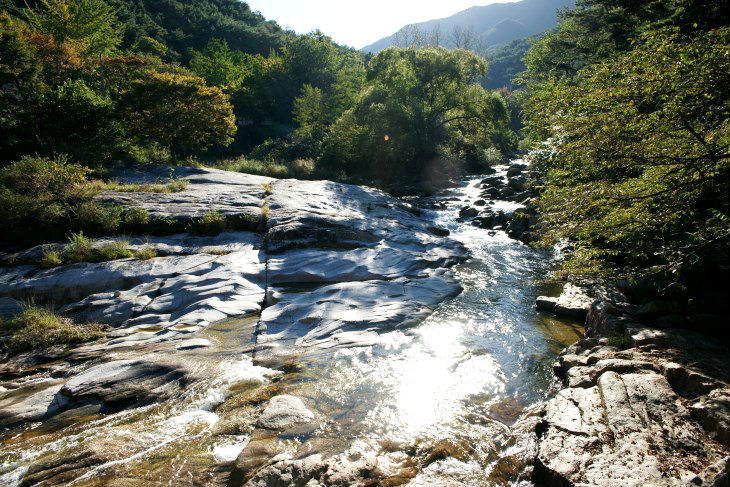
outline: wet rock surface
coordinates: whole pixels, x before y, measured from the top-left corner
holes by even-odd
[[[676,329],[658,330],[641,322],[635,306],[597,301],[592,304],[586,325],[588,336],[562,353],[553,367],[564,387],[546,403],[536,428],[538,439],[533,478],[537,485],[653,486],[726,485],[730,480],[726,467],[729,453],[728,426],[730,379],[727,365],[728,349],[725,344],[688,330]],[[547,304],[538,304],[546,310]]]
[[[219,376],[208,363],[220,345],[205,331],[217,324],[252,316],[249,343],[242,336],[236,351],[273,367],[285,367],[291,357],[372,342],[380,332],[414,325],[432,313],[437,304],[461,292],[449,268],[467,259],[467,250],[413,206],[374,189],[322,181],[279,180],[202,168],[175,168],[175,176],[190,181],[181,193],[101,193],[98,200],[147,210],[151,216],[186,222],[214,210],[232,218],[242,214],[266,220],[260,232],[234,231],[212,236],[123,237],[133,249],[151,246],[158,256],[149,260],[124,259],[110,262],[73,264],[44,270],[33,265],[50,249],[62,250],[64,243],[39,246],[4,256],[5,261],[23,264],[0,269],[0,313],[14,315],[28,299],[54,308],[78,322],[102,323],[110,327],[105,339],[69,349],[61,347],[55,352],[30,353],[7,359],[0,367],[0,427],[20,427],[39,420],[62,427],[84,417],[104,418],[118,411],[165,407],[166,398],[186,396],[201,380],[220,384],[221,391],[228,391],[228,380],[247,383],[248,375],[239,376],[235,368]],[[354,449],[345,456],[312,456],[304,459],[278,458],[266,444],[266,430],[297,437],[307,433],[314,415],[298,397],[284,395],[273,396],[257,414],[243,416],[257,430],[246,451],[251,452],[252,485],[303,485],[313,479],[325,485],[347,485],[366,478],[375,468],[373,452]],[[114,471],[115,448],[109,456],[88,456],[76,448],[47,453],[6,480],[25,485],[70,481],[90,472]],[[178,419],[204,425],[218,416],[211,411],[226,395],[216,391],[212,396],[186,399],[202,405],[190,419]],[[122,182],[153,182],[165,177],[169,169],[152,167],[144,171],[127,170],[116,175]],[[176,428],[189,428],[186,422],[169,425],[173,440]],[[240,434],[236,421],[223,427]],[[154,440],[137,436],[128,445]],[[114,239],[103,238],[99,245]]]

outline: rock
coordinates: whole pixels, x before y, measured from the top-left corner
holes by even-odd
[[[483,187],[493,187],[500,186],[504,184],[504,180],[502,177],[498,176],[492,176],[482,180],[481,183]]]
[[[518,177],[513,177],[509,179],[508,183],[508,187],[512,189],[517,192],[522,192],[525,186],[526,180],[523,176],[516,176]]]
[[[272,178],[209,168],[175,167],[175,176],[190,182],[185,191],[174,193],[124,192],[102,192],[96,198],[102,202],[118,204],[127,207],[137,207],[146,209],[150,216],[186,221],[203,215],[213,209],[225,215],[235,216],[243,213],[257,217],[261,217],[261,208],[265,195],[264,185],[273,182]],[[124,182],[135,183],[155,182],[168,177],[170,168],[165,166],[150,166],[140,170],[126,168],[116,175],[116,179]]]
[[[464,206],[459,212],[459,217],[462,218],[471,218],[477,216],[479,212],[478,211],[477,209],[469,206]]]
[[[274,430],[283,430],[300,423],[308,422],[314,420],[314,414],[306,408],[302,401],[297,397],[285,395],[272,397],[257,422],[257,427]]]
[[[682,304],[676,301],[656,300],[655,301],[651,301],[639,307],[635,313],[639,318],[652,318],[660,315],[677,314],[682,312]]]
[[[23,309],[23,305],[21,301],[8,297],[0,297],[0,318],[8,319],[20,313]]]
[[[67,408],[69,404],[65,397],[58,394],[63,386],[63,382],[58,380],[46,380],[31,385],[6,392],[0,394],[0,428],[12,427],[21,423],[39,421],[49,418]]]
[[[258,471],[252,479],[246,483],[246,487],[304,487],[312,485],[308,482],[314,480],[318,486],[320,484],[316,481],[327,467],[323,462],[321,454],[313,454],[302,459],[296,460],[284,457],[277,461],[270,464]]]
[[[558,299],[553,297],[539,296],[536,300],[535,306],[538,311],[542,311],[553,312],[557,303]]]
[[[594,299],[588,295],[585,289],[577,286],[570,283],[566,283],[561,294],[558,299],[553,310],[556,314],[582,320],[586,318],[589,309]]]
[[[586,336],[593,337],[607,337],[612,336],[618,333],[624,333],[629,324],[633,324],[634,318],[631,312],[632,308],[627,305],[622,306],[601,300],[595,300],[590,307],[586,319]]]
[[[523,165],[511,165],[508,170],[506,174],[508,178],[511,178],[518,175],[522,173],[523,169]]]
[[[450,274],[430,271],[423,277],[415,279],[402,278],[386,281],[343,282],[318,288],[314,291],[297,294],[291,293],[282,296],[276,304],[265,309],[261,315],[260,321],[267,329],[258,335],[256,346],[257,357],[262,361],[267,355],[271,358],[288,354],[296,350],[300,352],[371,343],[378,332],[415,325],[430,314],[436,304],[461,292],[461,287],[454,282]]]
[[[730,389],[716,389],[709,393],[707,397],[703,397],[690,406],[690,412],[692,416],[703,428],[711,437],[726,447],[730,448]]]
[[[79,404],[91,402],[102,402],[107,410],[116,410],[126,407],[146,404],[163,400],[179,390],[192,380],[191,373],[179,364],[167,362],[161,357],[147,357],[146,360],[117,360],[93,366],[68,380],[58,392],[71,404]]]
[[[655,373],[623,374],[609,371],[601,374],[595,387],[564,389],[548,403],[535,468],[535,480],[538,485],[563,485],[586,484],[598,486],[676,486],[685,485],[684,479],[691,478],[695,473],[686,466],[702,464],[717,454],[699,440],[701,433],[694,427],[689,415],[663,376]],[[678,448],[685,449],[685,461],[680,464],[666,464],[664,453]]]
[[[683,317],[676,314],[671,314],[669,315],[661,316],[655,320],[655,326],[659,328],[682,328],[687,326],[687,320]]]
[[[475,207],[476,206],[484,206],[487,204],[485,200],[484,199],[480,199],[478,200],[477,200],[473,203]]]
[[[193,338],[195,339],[184,340],[174,347],[178,350],[190,350],[204,348],[208,348],[212,346],[212,344],[209,340],[201,338]]]
[[[446,237],[450,235],[450,231],[447,229],[440,227],[431,225],[433,226],[427,226],[427,230],[434,235],[441,237]]]

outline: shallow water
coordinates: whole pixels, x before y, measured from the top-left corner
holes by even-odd
[[[535,297],[556,290],[544,280],[553,262],[552,252],[533,249],[509,238],[502,232],[491,232],[457,221],[459,208],[478,199],[480,178],[471,178],[436,199],[455,197],[461,199],[443,210],[428,212],[438,225],[445,227],[472,252],[472,259],[452,269],[464,288],[463,294],[441,305],[418,327],[383,333],[375,345],[336,351],[300,360],[282,372],[257,367],[242,349],[250,345],[256,317],[216,324],[203,333],[216,344],[212,350],[190,356],[205,378],[187,388],[181,396],[164,403],[103,416],[90,411],[88,415],[34,425],[0,436],[0,485],[16,485],[31,462],[90,452],[96,463],[69,476],[69,485],[224,485],[230,464],[248,441],[258,406],[269,396],[284,392],[300,395],[322,420],[320,428],[289,439],[292,451],[306,447],[326,455],[344,452],[354,441],[363,440],[393,451],[411,451],[446,440],[464,447],[465,454],[442,460],[420,472],[412,485],[457,486],[488,485],[494,462],[515,447],[508,428],[526,407],[545,398],[553,381],[550,365],[562,348],[578,340],[583,330],[579,324],[535,313]],[[497,208],[511,211],[519,205],[497,201]]]

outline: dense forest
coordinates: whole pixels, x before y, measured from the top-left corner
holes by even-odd
[[[570,241],[573,251],[564,269],[575,274],[631,273],[650,268],[676,272],[689,266],[727,262],[730,212],[728,170],[730,92],[728,15],[721,1],[659,0],[638,3],[621,0],[580,0],[575,8],[561,11],[557,28],[528,40],[518,40],[487,53],[498,76],[486,77],[491,66],[468,41],[450,49],[420,40],[367,55],[337,44],[320,31],[302,35],[283,30],[236,0],[210,0],[188,3],[175,0],[40,0],[29,3],[4,0],[0,17],[0,98],[1,210],[18,229],[3,237],[10,241],[26,238],[27,228],[56,229],[37,233],[46,236],[79,227],[81,197],[66,188],[94,171],[99,175],[113,162],[205,164],[259,174],[364,182],[402,193],[427,189],[466,169],[481,170],[527,150],[534,169],[531,185],[538,198],[545,244]],[[91,212],[99,222],[109,219],[105,209]]]
[[[615,0],[580,0],[575,9],[562,12],[558,28],[535,42],[526,55],[527,71],[521,76],[526,99],[527,134],[535,149],[529,156],[537,175],[533,183],[541,189],[540,207],[547,242],[570,241],[574,250],[565,270],[573,274],[681,274],[693,268],[701,273],[727,272],[730,243],[730,20],[724,1],[659,0],[642,2]]]

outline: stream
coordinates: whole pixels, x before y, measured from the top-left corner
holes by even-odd
[[[412,486],[460,486],[495,485],[494,465],[520,446],[509,428],[527,407],[547,398],[553,383],[551,364],[560,351],[580,338],[584,330],[580,324],[535,312],[535,297],[557,291],[544,281],[555,258],[550,251],[534,249],[507,237],[504,232],[483,230],[457,219],[460,207],[479,199],[481,177],[471,177],[434,199],[451,201],[444,210],[423,210],[469,249],[472,258],[452,269],[465,290],[457,297],[438,306],[430,317],[414,328],[383,332],[374,345],[319,353],[294,360],[280,371],[255,365],[249,352],[257,317],[224,321],[200,332],[216,346],[189,355],[203,378],[188,386],[182,395],[165,402],[105,415],[91,409],[86,413],[61,414],[50,420],[0,434],[0,485],[17,486],[33,462],[43,461],[75,467],[67,485],[99,486],[184,485],[226,485],[232,463],[254,433],[253,424],[267,398],[282,393],[300,396],[318,419],[317,427],[278,440],[294,455],[310,450],[326,456],[339,454],[359,442],[393,453],[386,457],[405,471],[410,456],[438,445],[449,452],[403,474]],[[519,207],[514,203],[495,201],[494,208],[508,211]]]

